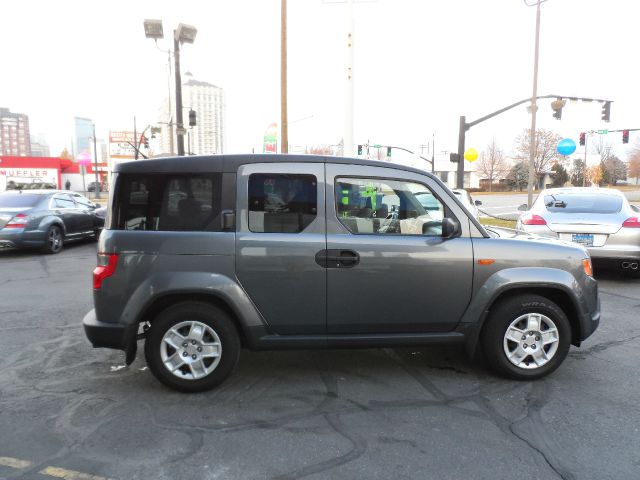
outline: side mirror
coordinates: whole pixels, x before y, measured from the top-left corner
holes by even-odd
[[[222,210],[222,231],[229,231],[235,229],[235,212],[230,210]]]
[[[460,234],[461,230],[461,226],[458,220],[449,217],[445,217],[442,221],[442,238],[452,238]]]
[[[480,206],[482,205],[482,201],[478,200],[475,200],[474,203],[476,206]]]
[[[528,209],[528,205],[526,204],[522,204],[518,207],[518,211],[527,211]]]

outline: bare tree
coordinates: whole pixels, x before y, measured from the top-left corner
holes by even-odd
[[[328,156],[334,155],[332,147],[328,145],[316,145],[318,146],[313,146],[305,148],[305,154],[324,155],[330,155]]]
[[[536,129],[536,145],[534,157],[534,173],[537,183],[544,173],[549,171],[554,162],[559,160],[560,155],[556,151],[557,144],[562,138],[555,133],[544,129]],[[530,129],[525,129],[523,133],[516,140],[516,159],[523,161],[529,162],[531,136]]]
[[[477,165],[476,172],[482,179],[489,179],[489,191],[492,191],[492,185],[495,180],[499,180],[506,176],[509,172],[510,168],[506,160],[504,153],[497,144],[494,137],[481,154]]]
[[[629,153],[627,168],[628,169],[627,173],[629,178],[635,178],[636,182],[636,185],[638,185],[638,180],[640,176],[640,143],[636,143],[633,150]]]

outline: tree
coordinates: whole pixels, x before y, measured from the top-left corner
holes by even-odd
[[[567,170],[563,167],[561,163],[557,162],[551,168],[555,173],[553,181],[553,187],[561,187],[565,185],[569,180],[569,176]]]
[[[627,169],[628,177],[633,178],[635,177],[637,186],[638,182],[638,177],[640,177],[640,147],[636,145],[636,147],[631,153],[628,160]]]
[[[511,169],[507,177],[507,184],[512,188],[522,191],[528,182],[529,168],[527,162],[522,161],[515,164]]]
[[[571,175],[571,182],[573,186],[583,186],[584,182],[584,176],[585,170],[584,166],[585,164],[583,160],[579,159],[574,159],[573,164]]]
[[[598,165],[593,165],[588,167],[586,171],[586,178],[587,182],[589,182],[593,185],[599,184],[603,177],[603,173],[602,168]]]
[[[68,159],[72,160],[72,156],[69,153],[66,146],[60,154],[59,157],[63,159]]]
[[[548,172],[551,166],[554,162],[559,160],[559,155],[556,150],[557,144],[562,138],[555,133],[544,129],[536,129],[536,146],[534,156],[534,175],[536,184],[538,184],[541,177],[544,173]],[[519,160],[529,162],[530,155],[531,133],[531,129],[525,129],[523,133],[516,140],[517,144],[516,149],[516,158]]]
[[[499,180],[505,176],[509,171],[509,167],[506,160],[503,152],[498,146],[494,137],[485,150],[481,154],[477,165],[476,172],[480,177],[482,179],[489,179],[489,191],[492,191],[492,185],[495,180]]]
[[[330,156],[333,155],[333,150],[331,146],[325,145],[316,145],[318,146],[313,146],[305,148],[305,154],[322,155],[326,155]]]
[[[601,161],[600,167],[602,168],[603,174],[602,183],[615,186],[619,180],[627,180],[627,165],[615,155],[612,155],[605,160]]]

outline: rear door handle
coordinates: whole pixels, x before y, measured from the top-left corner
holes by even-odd
[[[317,253],[315,259],[316,263],[325,268],[351,268],[357,265],[360,261],[360,257],[358,253],[352,250],[334,249],[322,250]]]

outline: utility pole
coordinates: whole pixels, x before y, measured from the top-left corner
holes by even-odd
[[[354,31],[353,8],[353,0],[346,0],[346,26],[347,34],[346,69],[345,76],[346,81],[345,98],[344,141],[344,156],[351,157],[354,155],[354,137],[353,133],[354,129],[354,67]]]
[[[138,150],[139,140],[137,137],[136,117],[134,115],[134,140],[133,140],[136,147],[135,148],[134,159],[137,160],[139,155],[138,154],[139,148]]]
[[[182,100],[182,88],[180,66],[180,44],[176,30],[173,33],[174,41],[175,80],[176,98],[176,115],[177,151],[177,156],[184,156],[184,132],[183,123]]]
[[[287,93],[287,0],[281,0],[281,138],[281,153],[288,153],[288,147],[289,143],[288,138],[288,116]]]
[[[534,162],[537,145],[536,137],[537,89],[538,70],[539,50],[540,11],[540,5],[542,0],[537,0],[536,26],[535,41],[534,63],[533,84],[533,89],[531,103],[531,120],[530,143],[529,175],[528,184],[528,208],[531,208],[533,200],[533,185],[535,174],[535,162]]]

